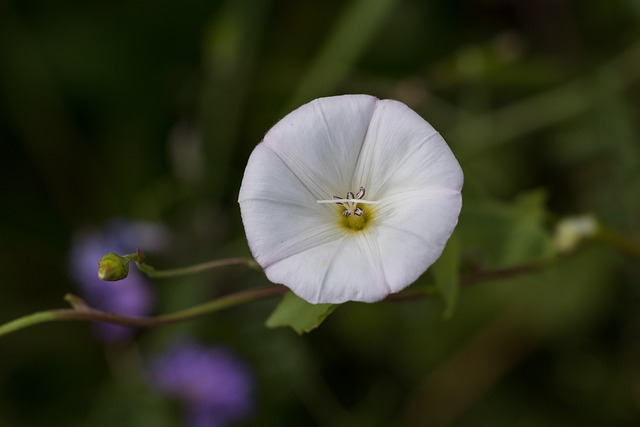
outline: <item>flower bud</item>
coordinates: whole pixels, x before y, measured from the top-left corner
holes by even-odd
[[[579,243],[583,240],[595,236],[599,227],[597,220],[592,215],[584,215],[580,216],[568,217],[563,219],[557,224],[554,239],[554,245],[557,250],[562,253],[567,253],[575,250]]]
[[[129,260],[112,252],[110,252],[102,257],[98,269],[98,276],[101,280],[108,281],[118,281],[127,277],[129,270]]]

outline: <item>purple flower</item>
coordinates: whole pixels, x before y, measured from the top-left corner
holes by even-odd
[[[187,422],[190,427],[223,427],[246,418],[252,410],[252,379],[247,366],[228,351],[219,347],[208,347],[194,342],[184,342],[173,346],[169,351],[152,361],[150,369],[150,383],[157,390],[182,402],[186,410]]]
[[[121,220],[113,220],[102,229],[79,232],[74,237],[70,253],[70,275],[79,286],[81,295],[91,307],[102,310],[130,316],[144,316],[150,313],[154,300],[154,295],[144,276],[134,268],[131,268],[128,278],[118,282],[104,282],[97,277],[97,266],[102,256],[111,251],[121,254],[132,253],[138,247],[148,250],[159,250],[168,245],[168,232],[163,227],[154,224]],[[127,327],[104,323],[96,323],[96,332],[106,342],[116,342],[126,340],[132,336],[134,330]]]

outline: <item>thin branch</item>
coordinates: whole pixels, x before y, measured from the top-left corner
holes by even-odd
[[[69,309],[57,309],[30,314],[0,326],[0,337],[23,328],[42,323],[57,321],[98,321],[140,328],[156,326],[169,323],[173,323],[187,320],[224,309],[250,302],[271,298],[284,294],[288,289],[281,285],[268,286],[270,287],[252,289],[235,293],[180,311],[155,317],[131,317],[99,310],[86,306],[79,306]],[[66,296],[67,301],[74,298],[71,296]]]
[[[510,278],[542,270],[557,262],[560,258],[558,257],[536,263],[523,264],[510,267],[498,268],[489,270],[479,269],[468,273],[460,277],[460,286],[470,286],[475,284],[492,280],[497,280]],[[431,295],[423,289],[413,289],[389,295],[384,301],[405,301],[425,298]],[[435,290],[433,294],[438,294]]]
[[[259,269],[259,265],[251,258],[230,258],[226,259],[215,260],[194,265],[186,267],[164,270],[158,270],[143,262],[136,262],[138,269],[151,278],[158,279],[183,276],[222,267],[237,265],[242,265]]]
[[[504,279],[542,270],[557,262],[559,258],[553,258],[551,259],[535,263],[531,263],[508,267],[486,270],[480,269],[466,274],[461,277],[460,282],[461,286],[467,286],[476,284],[484,281]]]
[[[599,232],[597,233],[595,237],[604,243],[608,244],[615,249],[636,261],[640,261],[640,247],[637,242],[630,239],[626,236],[620,233],[606,227],[600,226]]]

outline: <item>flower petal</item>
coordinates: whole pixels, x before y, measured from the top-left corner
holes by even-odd
[[[250,247],[258,263],[264,267],[296,253],[341,237],[337,228],[329,211],[317,201],[301,182],[276,154],[265,145],[258,145],[250,157],[239,196],[242,216]]]
[[[391,292],[397,292],[412,283],[439,258],[457,222],[462,202],[460,192],[452,190],[424,190],[420,192],[404,193],[386,198],[376,212],[376,220],[375,231]],[[411,197],[411,203],[407,202],[407,197]]]
[[[348,301],[374,302],[382,299],[391,292],[382,267],[380,248],[370,233],[354,233],[345,236],[341,239],[324,244],[292,256],[268,267],[265,272],[271,281],[285,284],[300,297],[311,303],[342,303]]]
[[[275,152],[313,195],[317,200],[330,199],[333,194],[342,194],[351,182],[352,172],[366,134],[377,99],[367,95],[350,95],[345,96],[316,99],[292,112],[275,125],[264,137],[263,144]]]
[[[362,185],[366,187],[369,196],[375,199],[380,199],[391,193],[407,190],[430,188],[448,188],[460,190],[463,182],[462,171],[456,159],[440,134],[427,122],[407,106],[397,101],[389,100],[378,101],[355,171],[352,186]]]

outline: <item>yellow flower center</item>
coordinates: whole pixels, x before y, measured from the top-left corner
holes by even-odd
[[[340,225],[350,231],[360,231],[366,227],[373,217],[373,211],[372,207],[367,205],[373,205],[379,203],[379,201],[364,200],[365,191],[365,187],[361,187],[355,197],[352,192],[348,192],[346,198],[342,198],[335,196],[330,200],[318,200],[317,203],[334,203],[339,205],[340,219]]]

